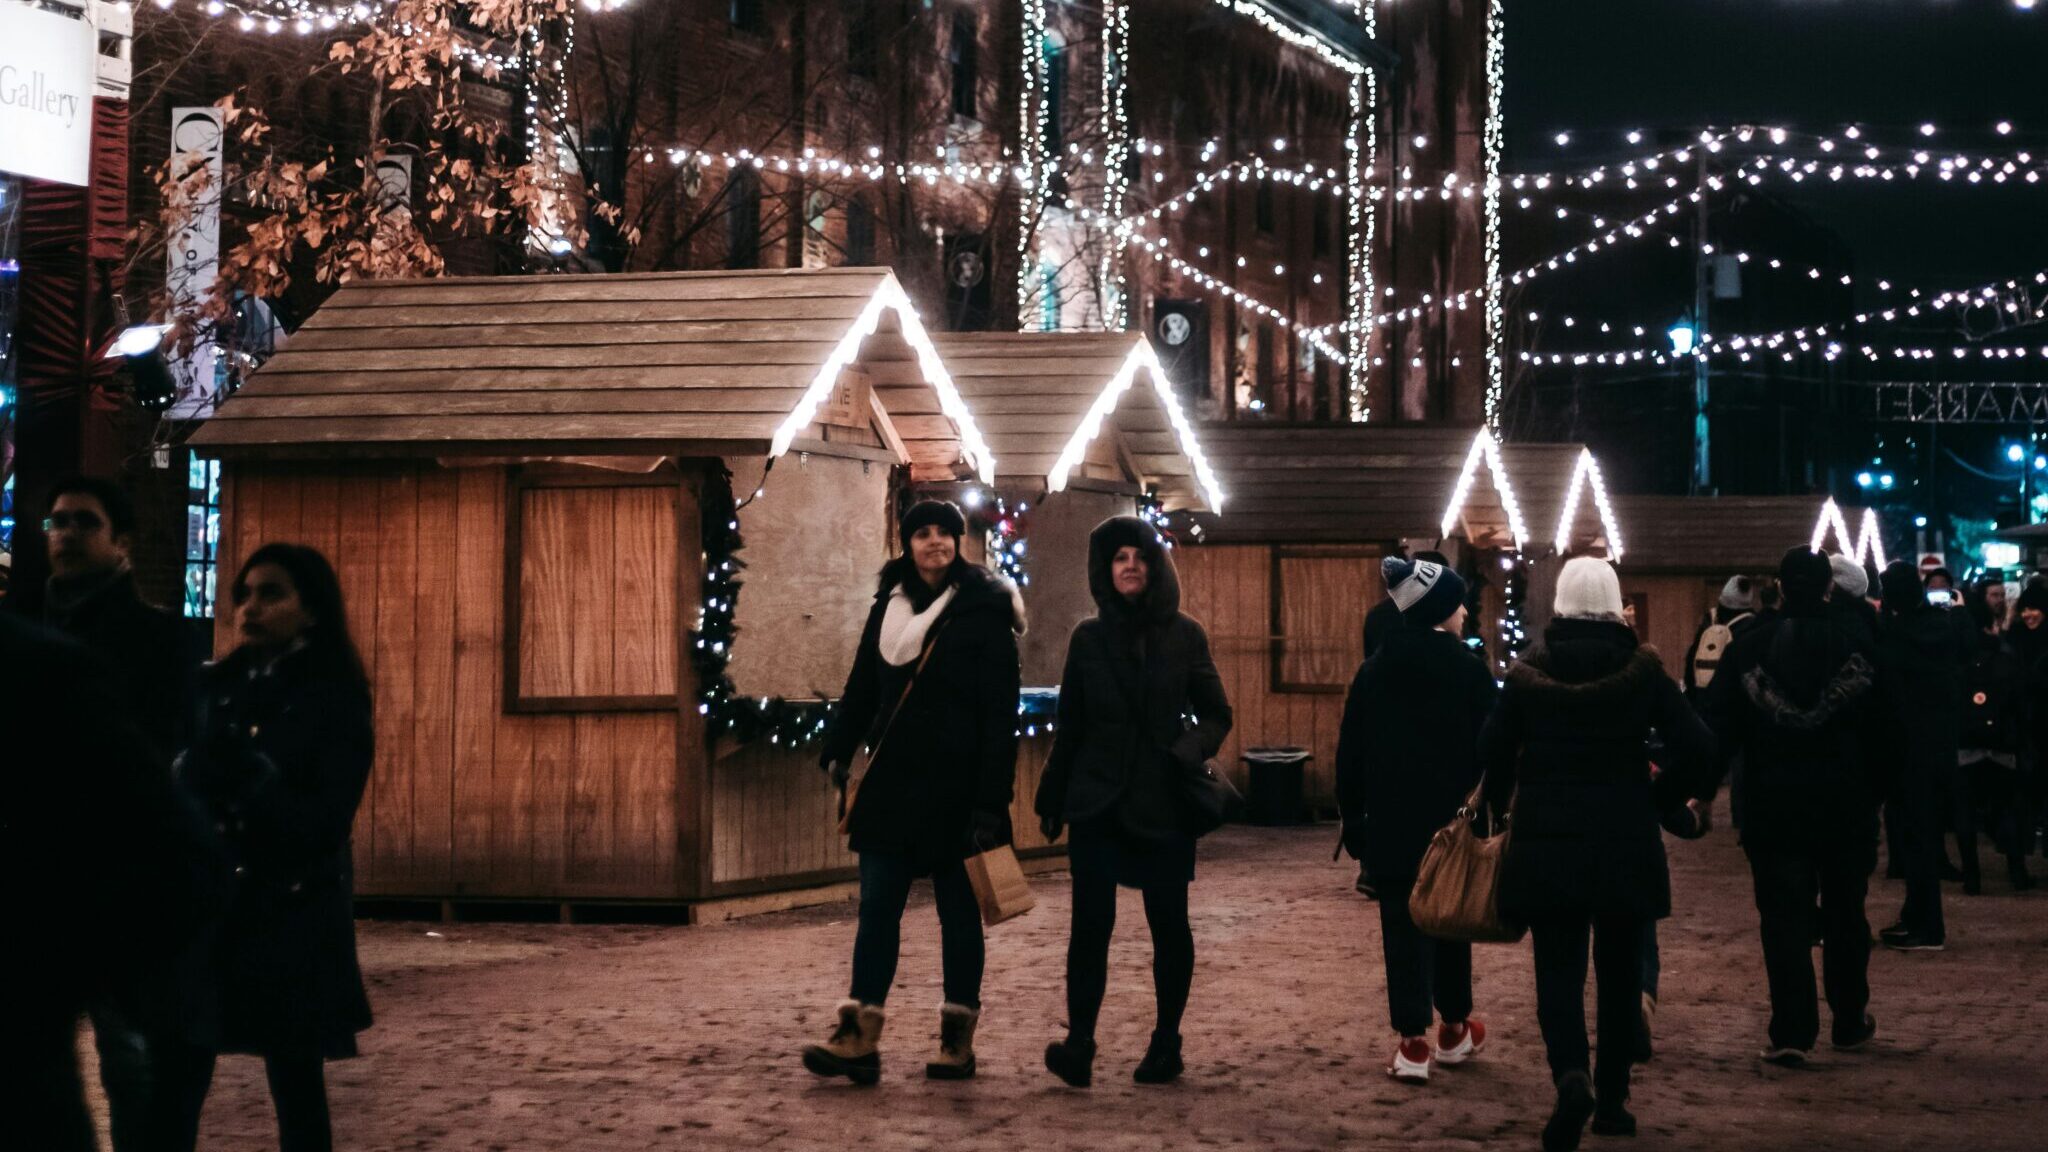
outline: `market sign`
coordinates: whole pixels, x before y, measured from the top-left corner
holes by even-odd
[[[0,3],[0,172],[82,186],[89,182],[96,39],[94,29],[85,22],[24,5]]]

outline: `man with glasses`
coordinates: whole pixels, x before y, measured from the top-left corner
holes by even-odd
[[[79,642],[98,662],[120,717],[139,734],[168,781],[170,759],[180,746],[180,731],[195,663],[185,627],[176,615],[143,601],[136,587],[129,556],[137,517],[132,503],[119,486],[98,477],[76,476],[55,484],[43,523],[51,571],[46,590],[45,623]],[[90,1007],[115,1152],[146,1147],[151,1076],[146,1034],[180,1015],[173,978],[149,975],[133,994],[98,998]]]

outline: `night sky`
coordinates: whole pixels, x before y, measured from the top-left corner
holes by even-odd
[[[1509,166],[1514,169],[1578,168],[1636,152],[1621,133],[1747,122],[1823,131],[1857,121],[1881,142],[1909,140],[1920,123],[1931,120],[1943,129],[1928,147],[2048,155],[2048,0],[2022,12],[2009,0],[1509,0],[1507,6]],[[1918,183],[1912,185],[1805,187],[1786,194],[1850,244],[1863,271],[1946,288],[2048,268],[2048,183],[1997,190]],[[2016,126],[2011,137],[1996,137],[1990,127],[2003,118]],[[1559,130],[1574,134],[1568,148],[1554,145]]]

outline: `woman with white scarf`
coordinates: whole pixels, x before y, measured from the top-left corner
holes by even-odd
[[[839,786],[849,846],[859,857],[861,896],[850,989],[827,1042],[804,1049],[804,1065],[814,1073],[872,1085],[880,1076],[879,1042],[887,997],[897,966],[901,920],[913,879],[931,876],[941,927],[944,1000],[940,1010],[940,1054],[925,1067],[930,1079],[967,1079],[976,1073],[972,1044],[979,1013],[984,950],[979,908],[962,865],[966,857],[1010,841],[1020,679],[1017,638],[1024,631],[1024,609],[1014,586],[959,555],[967,522],[950,502],[926,500],[912,507],[900,524],[901,554],[884,566],[842,699],[827,730],[821,762]],[[869,750],[869,766],[854,779],[850,768],[861,749]]]

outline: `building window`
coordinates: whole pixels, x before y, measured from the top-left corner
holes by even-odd
[[[1281,415],[1275,409],[1275,353],[1274,330],[1270,325],[1260,324],[1256,332],[1255,394],[1251,406],[1254,411],[1269,417]]]
[[[765,32],[765,17],[761,0],[728,0],[728,19],[732,30],[758,35]]]
[[[848,264],[855,266],[873,266],[876,262],[876,223],[873,210],[865,199],[856,197],[846,204],[846,225],[845,252]]]
[[[1269,234],[1276,230],[1276,208],[1273,182],[1269,179],[1260,179],[1256,185],[1255,196],[1255,223],[1259,232]]]
[[[1059,289],[1059,271],[1057,265],[1049,260],[1041,260],[1039,267],[1039,300],[1040,310],[1039,327],[1041,331],[1057,331],[1060,327],[1061,304]]]
[[[1064,43],[1049,33],[1044,42],[1044,53],[1045,109],[1043,121],[1043,137],[1047,156],[1056,155],[1064,145],[1064,108],[1066,97],[1068,63]]]
[[[1313,202],[1313,255],[1317,258],[1327,258],[1333,253],[1334,228],[1333,198],[1328,195],[1316,193]]]
[[[951,110],[955,116],[978,120],[978,19],[974,13],[963,10],[955,13],[951,25],[949,60],[951,72]]]
[[[187,519],[183,606],[183,614],[189,618],[213,618],[216,595],[220,505],[220,461],[201,458],[194,454],[189,457],[186,515]]]
[[[727,237],[726,267],[730,269],[754,268],[759,265],[761,188],[759,173],[750,167],[742,167],[733,172],[728,181],[726,215]]]
[[[1359,549],[1304,547],[1276,549],[1271,574],[1271,622],[1274,639],[1271,676],[1275,692],[1343,693],[1362,659],[1364,607],[1378,603],[1384,596],[1378,557]]]
[[[849,72],[855,76],[872,79],[877,74],[878,60],[878,40],[874,0],[846,0],[842,5],[846,27],[847,63]]]

